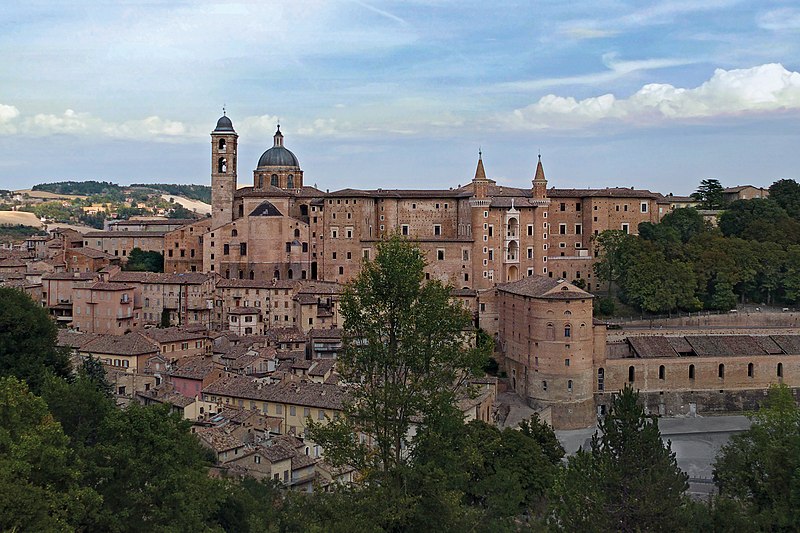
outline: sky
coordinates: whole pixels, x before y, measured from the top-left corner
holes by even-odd
[[[540,152],[550,187],[569,188],[631,186],[664,193],[689,194],[703,178],[717,178],[726,186],[749,184],[766,187],[780,178],[800,179],[800,5],[797,1],[675,0],[657,1],[587,0],[522,2],[313,0],[228,2],[186,1],[4,0],[0,26],[0,188],[16,189],[47,181],[95,179],[123,182],[210,183],[210,134],[224,107],[239,135],[239,184],[249,185],[260,154],[270,146],[279,121],[287,147],[298,156],[307,184],[330,190],[345,188],[450,188],[469,182],[481,149],[488,176],[507,186],[529,187]]]

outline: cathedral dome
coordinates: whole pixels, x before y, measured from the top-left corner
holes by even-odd
[[[261,156],[258,163],[258,167],[299,167],[299,162],[296,156],[289,150],[281,146],[279,147],[273,147],[264,152]]]
[[[215,133],[224,132],[229,132],[236,133],[233,127],[232,122],[225,114],[218,120],[216,127],[214,131]]]
[[[265,151],[261,156],[258,162],[258,168],[267,167],[299,167],[299,162],[296,156],[289,150],[283,146],[283,135],[280,131],[280,125],[277,130],[274,136],[274,143],[273,147]]]

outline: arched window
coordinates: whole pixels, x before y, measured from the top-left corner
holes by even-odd
[[[777,377],[783,377],[783,365],[782,363],[778,363],[777,366]]]
[[[225,274],[226,279],[230,279],[230,270],[228,269],[226,269]]]
[[[276,269],[274,272],[273,278],[277,280],[280,280],[280,274],[279,270]]]
[[[295,229],[294,232],[294,237],[296,238],[300,238],[300,231],[299,229]]]
[[[598,387],[598,391],[604,391],[604,367],[603,369],[602,367],[598,369],[597,379]]]
[[[258,178],[258,188],[263,188],[264,182],[264,177],[263,175],[259,175]]]
[[[231,230],[231,236],[234,237],[238,236],[238,230],[234,228],[234,229]]]
[[[570,310],[566,310],[564,313],[565,316],[571,316],[571,314],[572,314]]]
[[[748,377],[753,378],[754,376],[754,367],[753,363],[749,363],[747,373],[748,373]]]
[[[564,337],[566,338],[570,338],[571,336],[571,326],[570,324],[566,324],[564,328]]]
[[[307,242],[303,242],[302,245],[302,251],[303,253],[307,253],[308,251],[308,244]]]
[[[546,327],[547,336],[547,340],[555,340],[555,329],[553,324],[549,323]]]
[[[573,380],[568,380],[567,387],[568,392],[572,392],[573,388]]]
[[[294,188],[294,176],[291,174],[290,173],[287,177],[287,188]]]
[[[254,271],[252,270],[250,270],[249,274],[249,278],[250,280],[254,280]]]
[[[664,380],[665,378],[665,367],[664,365],[660,365],[659,370],[659,378],[660,380]]]
[[[218,149],[220,152],[224,152],[226,148],[226,140],[223,138],[219,140],[218,145]]]
[[[547,386],[548,388],[547,381],[542,381],[542,387],[543,391],[547,391]]]
[[[628,373],[628,381],[630,382],[634,382],[635,380],[635,367],[633,366],[629,366]]]
[[[291,269],[289,269],[287,274],[287,278],[291,280],[292,278],[293,280],[293,270]]]
[[[227,162],[226,158],[223,157],[218,159],[218,172],[221,173],[225,173],[227,170]]]
[[[725,369],[725,368],[724,364],[719,364],[718,367],[718,376],[720,379],[724,379]]]
[[[277,187],[279,186],[278,176],[277,174],[273,174],[271,177],[271,185]]]
[[[695,367],[692,363],[692,365],[689,365],[688,373],[690,381],[695,379]]]

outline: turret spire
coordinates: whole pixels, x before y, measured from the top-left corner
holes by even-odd
[[[541,154],[539,154],[535,175],[532,182],[533,188],[533,199],[542,199],[546,197],[547,184],[541,160]]]

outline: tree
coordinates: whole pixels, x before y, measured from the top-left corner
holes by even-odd
[[[598,431],[592,439],[590,451],[580,451],[569,459],[553,489],[553,523],[557,528],[567,531],[676,531],[684,519],[684,507],[688,476],[679,469],[673,451],[662,440],[656,419],[646,416],[633,389],[627,385],[613,401],[608,416],[598,422]]]
[[[164,264],[164,258],[163,254],[155,251],[144,251],[137,247],[133,248],[128,256],[128,261],[124,266],[124,270],[133,271],[163,272]]]
[[[69,372],[69,362],[66,353],[56,346],[57,327],[45,309],[36,303],[25,293],[16,289],[0,287],[0,376],[14,376],[27,382],[33,391],[38,391],[48,370],[65,377]]]
[[[539,417],[538,413],[534,413],[528,420],[523,420],[519,425],[521,433],[535,440],[539,445],[544,453],[553,464],[559,464],[565,455],[565,450],[558,440],[551,426],[545,422]]]
[[[772,200],[755,198],[750,200],[738,200],[732,203],[719,218],[719,228],[725,236],[734,236],[749,240],[777,242],[783,244],[800,244],[800,222],[791,219],[785,210]]]
[[[632,256],[636,253],[639,243],[637,238],[620,230],[607,230],[592,238],[595,244],[595,261],[593,267],[596,276],[602,281],[607,283],[609,297],[612,284],[617,283],[625,276],[626,268],[630,265]]]
[[[697,210],[691,207],[689,208],[678,208],[666,214],[661,220],[659,225],[677,231],[681,242],[686,243],[695,236],[709,230],[709,226]]]
[[[769,199],[777,204],[786,211],[789,215],[795,219],[800,220],[800,185],[795,180],[785,179],[781,179],[772,184],[769,189]]]
[[[325,447],[327,456],[335,462],[348,462],[369,472],[384,473],[407,463],[412,426],[420,431],[453,405],[459,392],[464,391],[467,379],[477,374],[485,363],[487,350],[471,347],[475,335],[470,314],[462,305],[450,299],[450,288],[436,280],[425,281],[423,251],[396,235],[378,244],[376,260],[365,262],[360,273],[346,288],[341,299],[341,315],[344,321],[343,344],[338,367],[344,382],[349,384],[349,401],[344,408],[345,416],[327,424],[312,424],[311,438]],[[359,432],[373,438],[374,448],[368,449],[354,441],[354,435]]]
[[[771,387],[766,401],[759,411],[751,415],[752,425],[749,430],[733,436],[721,450],[714,464],[714,477],[721,496],[739,504],[759,531],[800,531],[800,413],[791,390],[785,385]]]
[[[103,496],[103,515],[97,530],[126,531],[156,529],[164,531],[208,531],[224,495],[217,481],[209,477],[206,470],[210,463],[209,455],[189,429],[191,423],[170,412],[170,406],[145,407],[133,403],[123,410],[113,410],[101,421],[95,445],[87,451],[87,480]]]
[[[724,190],[718,179],[703,179],[696,192],[691,195],[693,199],[700,202],[703,209],[720,209],[725,206],[724,195]]]
[[[668,261],[660,251],[648,251],[637,255],[628,270],[623,283],[624,294],[627,302],[638,307],[644,311],[654,313],[669,312],[679,309],[699,310],[703,304],[695,297],[696,280],[690,264],[677,261]]]
[[[0,500],[0,528],[4,531],[58,531],[82,529],[93,521],[92,516],[99,510],[101,499],[93,489],[79,486],[80,467],[68,445],[68,438],[50,414],[44,401],[30,393],[26,385],[12,377],[0,378],[0,490],[4,496]]]

